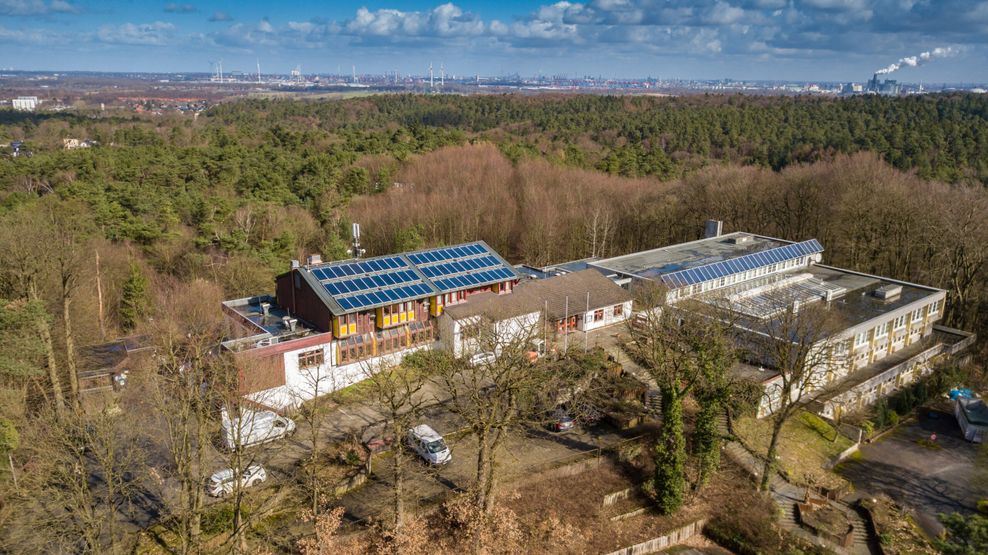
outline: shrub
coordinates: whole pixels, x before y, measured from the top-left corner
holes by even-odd
[[[222,503],[213,506],[203,513],[202,518],[201,527],[204,534],[209,536],[218,534],[225,531],[231,531],[233,524],[233,505],[229,503]],[[241,512],[243,519],[249,518],[250,513],[248,507],[242,507]]]
[[[977,510],[980,514],[988,515],[988,499],[982,499],[977,502]]]

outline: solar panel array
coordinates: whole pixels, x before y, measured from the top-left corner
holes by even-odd
[[[824,251],[822,246],[815,238],[807,241],[783,246],[697,267],[662,275],[663,282],[672,289],[696,284],[743,272],[772,264],[780,263]]]
[[[312,270],[313,274],[321,281],[329,279],[347,277],[357,275],[383,271],[390,269],[403,268],[408,266],[403,259],[396,256],[389,257],[358,262],[327,266],[316,268]]]
[[[476,243],[455,247],[437,248],[417,253],[409,254],[408,257],[415,265],[424,265],[459,258],[482,254],[491,254],[483,245]]]
[[[458,247],[439,248],[408,255],[409,260],[418,265],[419,270],[442,292],[452,291],[469,287],[478,287],[514,278],[516,274],[482,244],[475,243]]]
[[[513,270],[483,244],[473,243],[454,247],[446,247],[417,252],[402,256],[392,256],[347,263],[326,265],[311,269],[312,273],[331,296],[346,311],[366,309],[389,304],[394,304],[444,292],[496,283],[517,277]]]
[[[439,279],[433,282],[441,291],[449,291],[459,289],[466,287],[477,286],[503,281],[515,277],[514,273],[509,270],[503,268],[499,268],[489,271],[466,274],[445,279]]]

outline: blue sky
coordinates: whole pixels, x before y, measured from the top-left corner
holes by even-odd
[[[304,72],[333,72],[356,65],[358,73],[426,73],[430,62],[458,75],[505,73],[702,78],[833,80],[865,80],[876,70],[906,58],[894,76],[902,80],[932,82],[988,81],[988,0],[588,0],[584,2],[460,1],[448,3],[413,0],[248,2],[191,0],[176,2],[57,0],[0,0],[0,67],[19,69],[130,71],[210,71],[210,61],[222,59],[225,70],[253,71],[258,59],[263,71],[286,73],[299,63]],[[940,55],[910,58],[935,49]]]

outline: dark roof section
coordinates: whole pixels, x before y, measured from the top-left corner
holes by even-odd
[[[461,290],[482,287],[510,280],[517,280],[521,277],[507,262],[483,241],[362,259],[339,261],[303,266],[297,269],[310,287],[330,310],[336,316]]]
[[[589,292],[589,309],[592,310],[624,303],[632,300],[631,294],[593,268],[540,280],[524,282],[515,288],[513,293],[506,295],[474,295],[466,304],[447,307],[446,313],[455,319],[460,319],[478,315],[484,315],[494,319],[508,318],[542,311],[548,309],[549,318],[555,320],[586,311]]]
[[[965,416],[970,423],[984,427],[988,427],[988,407],[982,399],[970,399],[958,398],[956,401],[960,406],[963,411]]]

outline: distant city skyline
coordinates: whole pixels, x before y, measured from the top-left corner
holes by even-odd
[[[430,63],[452,75],[598,75],[606,77],[718,78],[815,81],[863,81],[882,68],[889,78],[913,82],[975,82],[988,80],[988,0],[955,0],[601,0],[578,2],[466,1],[447,3],[407,0],[324,3],[302,0],[286,4],[220,1],[163,2],[59,0],[0,0],[0,67],[24,70],[70,71],[211,72],[214,63],[222,59],[225,71],[255,72],[258,61],[262,72],[286,74],[298,64],[305,73],[373,73],[427,74]]]

